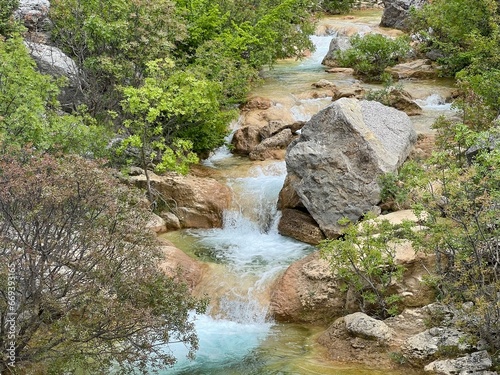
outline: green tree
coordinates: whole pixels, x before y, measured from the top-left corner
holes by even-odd
[[[65,373],[83,369],[89,374],[107,373],[112,366],[118,373],[148,373],[170,365],[176,360],[168,348],[169,343],[180,341],[189,347],[191,356],[198,345],[190,312],[204,310],[204,302],[191,297],[186,286],[173,278],[167,277],[158,267],[165,257],[154,234],[146,229],[150,212],[146,210],[140,196],[111,177],[113,172],[102,168],[101,164],[74,156],[59,159],[26,151],[12,156],[4,155],[0,161],[0,292],[0,373],[5,373],[9,369],[24,373],[36,369],[37,373]],[[15,356],[15,369],[9,366],[11,353]]]
[[[386,220],[374,220],[373,216],[368,216],[367,220],[355,225],[346,220],[342,220],[341,224],[347,224],[342,238],[335,240],[324,240],[319,246],[323,257],[329,261],[333,273],[342,279],[346,284],[346,288],[351,290],[356,298],[361,311],[381,319],[394,315],[398,312],[400,299],[399,295],[390,290],[391,285],[402,278],[404,268],[395,261],[397,243],[404,241],[393,235],[398,227],[391,224]]]
[[[357,35],[353,36],[350,40],[352,47],[343,51],[337,51],[336,58],[339,65],[343,67],[352,67],[357,74],[367,79],[377,81],[383,81],[385,77],[384,71],[387,67],[392,66],[406,58],[410,50],[409,40],[405,36],[394,39],[388,38],[380,34],[370,34],[363,36]]]
[[[424,51],[436,50],[444,56],[439,59],[444,74],[452,76],[469,65],[478,58],[482,59],[491,54],[496,55],[498,47],[492,49],[491,44],[498,43],[498,4],[496,0],[478,0],[473,2],[466,0],[434,0],[415,12],[412,22],[412,31],[420,34],[425,41]]]
[[[16,145],[20,147],[30,144],[40,150],[51,152],[59,151],[86,154],[90,153],[96,156],[102,155],[105,149],[107,137],[104,131],[93,120],[85,116],[60,114],[57,98],[59,87],[51,77],[40,74],[36,69],[35,64],[29,55],[20,36],[13,34],[9,39],[0,41],[0,143],[2,147]]]
[[[435,252],[437,256],[441,290],[446,302],[453,303],[460,309],[464,302],[472,302],[472,307],[464,315],[465,329],[472,334],[483,338],[495,348],[500,348],[500,342],[498,334],[500,330],[500,304],[498,297],[500,290],[500,260],[498,256],[500,249],[500,221],[500,149],[498,145],[500,134],[497,127],[487,131],[478,132],[460,123],[445,124],[439,129],[438,150],[426,166],[419,184],[421,192],[418,207],[428,213],[424,225],[429,229],[417,237],[416,243],[422,249]]]
[[[124,130],[127,137],[119,149],[123,152],[129,145],[139,149],[140,162],[146,174],[149,198],[153,201],[147,169],[152,165],[157,172],[172,170],[182,173],[187,173],[189,165],[198,161],[197,153],[205,153],[223,144],[229,119],[234,113],[221,111],[219,102],[220,88],[217,84],[189,73],[177,70],[172,60],[159,60],[149,62],[144,84],[137,88],[131,86],[123,88],[124,99],[122,105],[124,113],[127,117],[124,123]]]
[[[19,2],[18,0],[0,0],[0,36],[7,36],[11,32],[13,27],[13,23],[12,16],[14,11],[17,7]]]

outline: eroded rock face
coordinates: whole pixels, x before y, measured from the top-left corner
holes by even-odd
[[[428,3],[428,0],[383,0],[384,6],[384,10],[381,21],[380,26],[404,30],[408,29],[408,20],[410,13],[410,9],[413,7],[417,8],[421,8],[424,4]]]
[[[425,366],[424,371],[434,374],[441,375],[453,375],[457,374],[462,375],[472,374],[479,375],[492,375],[497,373],[488,371],[492,366],[492,360],[489,354],[485,351],[480,351],[478,352],[472,353],[465,356],[454,359],[443,360],[435,361]]]
[[[337,220],[346,217],[355,222],[380,201],[380,188],[376,179],[384,173],[393,172],[404,162],[417,138],[409,118],[405,113],[376,102],[342,98],[318,113],[302,128],[301,136],[288,147],[286,157],[288,179],[303,205],[318,224],[323,233],[328,237],[335,238],[343,231]]]
[[[303,259],[292,264],[274,286],[270,306],[270,315],[279,321],[290,322],[306,322],[329,321],[344,314],[345,310],[345,292],[341,292],[341,286],[332,273],[328,262],[320,258],[319,252],[315,252]]]
[[[430,60],[424,59],[420,59],[412,61],[406,63],[402,63],[386,69],[387,72],[390,73],[393,78],[397,80],[402,79],[433,79],[438,76],[438,72],[437,68]]]
[[[230,206],[232,194],[230,189],[226,186],[211,178],[203,178],[192,176],[182,176],[171,172],[160,177],[149,171],[152,187],[160,193],[170,207],[172,213],[178,218],[181,228],[208,228],[221,227],[223,223],[223,211]],[[146,178],[144,174],[130,177],[131,182],[142,188],[146,188]],[[168,217],[168,222],[172,224],[172,217]]]
[[[415,365],[421,365],[427,363],[434,358],[440,347],[453,348],[458,351],[460,350],[464,351],[466,348],[462,342],[466,335],[455,329],[451,328],[439,328],[435,327],[422,332],[408,338],[402,347],[402,351],[409,362]]]

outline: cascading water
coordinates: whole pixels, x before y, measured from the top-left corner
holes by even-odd
[[[325,356],[317,353],[318,346],[314,344],[314,335],[326,328],[288,324],[282,325],[273,323],[267,316],[271,285],[280,273],[291,263],[312,251],[312,247],[279,235],[277,225],[280,214],[275,207],[286,173],[284,161],[253,164],[246,159],[233,156],[225,146],[203,163],[222,172],[226,184],[232,188],[234,195],[234,206],[225,213],[223,229],[191,230],[169,233],[166,237],[187,253],[207,263],[208,269],[198,288],[198,294],[206,294],[211,298],[208,314],[196,317],[195,325],[200,341],[195,361],[185,359],[187,351],[182,344],[172,344],[170,348],[179,361],[173,368],[164,370],[163,374],[188,375],[251,375],[292,374],[296,375],[319,374],[327,375],[398,374],[398,372],[379,371],[355,366],[341,367],[321,359]],[[302,99],[299,94],[311,88],[311,84],[322,79],[332,80],[337,85],[352,85],[357,79],[347,75],[328,75],[320,62],[326,54],[332,35],[311,37],[317,49],[310,57],[301,61],[287,61],[278,63],[273,71],[264,72],[265,85],[252,94],[274,99],[277,106],[282,105],[289,107],[294,121],[307,121],[315,113],[330,104],[332,98]],[[434,83],[406,82],[405,88],[409,87],[418,94],[425,115],[412,117],[415,129],[429,132],[429,126],[438,115],[450,113],[449,105],[435,92],[449,92],[450,85],[445,82],[439,87]],[[368,12],[365,20],[354,25],[354,29],[364,32],[369,28],[375,28],[380,19],[380,13]],[[325,21],[326,29],[338,32],[337,27],[350,28],[349,20],[336,18]],[[237,122],[231,125],[233,130],[239,126]]]
[[[164,374],[214,374],[231,373],[231,369],[238,368],[259,344],[270,335],[273,323],[266,318],[269,299],[269,286],[279,273],[285,269],[289,263],[302,257],[312,250],[310,246],[279,235],[277,229],[279,214],[276,208],[278,194],[283,184],[286,172],[284,162],[274,162],[264,165],[250,168],[247,177],[230,178],[226,182],[234,191],[233,208],[224,213],[224,224],[222,229],[200,230],[191,230],[183,232],[182,236],[188,237],[195,255],[211,264],[209,274],[200,288],[212,298],[208,314],[197,318],[196,327],[200,340],[200,349],[194,362],[183,360],[186,352],[180,344],[170,347],[181,361],[172,369],[166,370]],[[211,164],[215,164],[222,159],[220,153]]]

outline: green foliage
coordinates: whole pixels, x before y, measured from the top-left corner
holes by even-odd
[[[404,355],[400,352],[390,352],[389,354],[389,358],[395,363],[398,365],[403,365],[407,364],[408,361]]]
[[[175,16],[175,5],[169,0],[148,1],[144,0],[125,1],[119,0],[100,1],[90,0],[56,0],[51,3],[50,17],[54,24],[52,36],[56,44],[72,57],[86,74],[86,104],[91,114],[105,117],[107,110],[118,110],[121,98],[116,90],[118,85],[138,85],[141,81],[148,61],[168,57],[176,42],[183,39],[185,32],[184,27]]]
[[[14,286],[16,341],[16,370],[25,373],[62,373],[75,373],[84,368],[86,374],[119,373],[149,374],[171,365],[175,360],[167,345],[173,342],[185,343],[191,357],[198,344],[191,316],[192,312],[203,312],[206,303],[191,297],[186,286],[160,269],[159,264],[164,261],[164,254],[154,234],[145,229],[151,213],[143,208],[142,196],[112,178],[113,171],[102,169],[102,165],[79,157],[71,156],[56,159],[51,156],[24,151],[15,155],[3,155],[0,162],[0,255],[3,261],[0,266],[0,289],[6,292],[9,273]],[[6,322],[9,305],[7,293],[0,293],[0,320]],[[0,349],[4,354],[9,344],[6,329],[0,331]],[[6,356],[0,356],[0,372],[9,374]]]
[[[149,62],[146,78],[143,85],[137,88],[130,86],[122,89],[125,99],[121,102],[124,112],[129,117],[124,123],[126,130],[133,139],[140,138],[140,146],[148,155],[142,164],[147,165],[151,162],[156,162],[158,168],[162,170],[175,163],[164,159],[167,154],[172,156],[182,149],[186,152],[185,157],[175,161],[182,170],[185,163],[191,163],[197,160],[190,152],[190,148],[197,153],[207,152],[222,145],[227,131],[226,126],[230,117],[235,113],[221,111],[219,102],[220,92],[220,85],[188,72],[177,70],[172,60],[158,60]],[[179,146],[172,155],[172,146]],[[179,140],[184,139],[187,143]]]
[[[452,75],[468,66],[477,58],[483,59],[488,55],[495,53],[491,46],[498,42],[498,15],[497,11],[498,5],[496,0],[478,0],[473,2],[466,0],[434,0],[419,10],[414,12],[412,23],[414,32],[419,32],[426,42],[424,50],[437,50],[445,56],[439,60],[445,74]]]
[[[411,179],[418,179],[422,172],[421,168],[415,163],[409,161],[403,164],[398,173],[387,173],[381,176],[380,177],[378,182],[381,190],[380,194],[382,203],[386,206],[393,208],[395,210],[403,209],[407,208],[410,203],[411,183]]]
[[[0,0],[0,36],[7,36],[11,32],[13,28],[13,24],[12,15],[14,11],[17,7],[19,2],[18,0]]]
[[[397,228],[386,220],[376,220],[368,215],[367,220],[355,225],[343,221],[341,224],[348,224],[346,228],[342,239],[334,240],[325,240],[319,246],[322,254],[329,262],[334,273],[344,280],[348,288],[352,288],[357,298],[361,311],[377,317],[383,319],[398,313],[399,309],[400,296],[390,290],[390,286],[402,277],[405,268],[395,262],[395,246],[403,241],[392,234]],[[403,229],[408,229],[409,224],[405,224]]]
[[[369,34],[365,36],[354,35],[350,40],[352,47],[343,51],[337,51],[336,58],[340,66],[345,67],[352,67],[357,74],[367,79],[377,81],[383,81],[387,78],[383,71],[388,67],[392,66],[406,58],[410,50],[409,40],[405,36],[394,39],[388,38],[380,34]]]
[[[11,147],[15,146],[22,147],[29,144],[42,151],[86,154],[90,153],[96,156],[103,156],[107,138],[105,132],[90,118],[76,114],[72,115],[63,115],[58,110],[59,104],[57,100],[59,89],[51,77],[43,75],[37,72],[34,61],[30,57],[19,35],[13,35],[7,40],[0,42],[0,141],[3,147],[7,146]]]
[[[347,13],[353,6],[356,2],[356,0],[323,0],[319,2],[319,8],[326,13],[335,14]]]

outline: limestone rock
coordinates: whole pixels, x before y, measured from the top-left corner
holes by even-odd
[[[390,90],[388,97],[388,105],[397,109],[403,111],[410,116],[413,116],[422,114],[422,108],[416,103],[408,92],[404,90],[394,88]]]
[[[178,217],[173,213],[172,212],[164,211],[166,212],[162,212],[160,216],[164,220],[166,229],[168,231],[174,230],[178,230],[182,228],[181,224]]]
[[[338,89],[335,96],[333,96],[332,100],[335,101],[341,98],[353,98],[360,99],[364,97],[365,93],[365,89],[362,87],[357,83],[347,87],[342,87]]]
[[[269,98],[257,97],[252,97],[248,99],[246,103],[241,106],[241,111],[247,111],[259,109],[260,110],[265,110],[271,107],[272,106],[272,102]]]
[[[454,347],[458,350],[464,350],[468,348],[461,344],[461,339],[465,337],[463,333],[453,328],[439,327],[435,327],[410,337],[406,340],[402,347],[402,351],[409,362],[416,365],[420,365],[434,358],[440,347]]]
[[[388,67],[386,70],[395,80],[402,79],[432,79],[438,77],[438,70],[429,60],[425,59],[419,59],[410,62],[404,63],[399,64],[392,67]]]
[[[226,186],[211,178],[203,178],[192,176],[183,176],[173,173],[169,173],[162,176],[149,172],[152,187],[160,193],[178,219],[182,228],[206,228],[221,227],[223,223],[223,211],[229,207],[232,195],[230,189]],[[146,175],[130,176],[130,182],[142,188],[146,188]]]
[[[298,177],[294,175],[287,175],[285,179],[284,184],[279,194],[278,204],[278,209],[284,211],[286,208],[299,209],[304,212],[305,207],[302,203],[298,195],[293,187],[294,182],[292,180],[296,182],[298,179]],[[282,216],[282,221],[286,221]]]
[[[375,319],[361,312],[358,312],[344,316],[344,322],[349,333],[357,337],[360,337],[365,339],[374,340],[381,342],[385,342],[389,340],[393,334],[393,332],[383,321]]]
[[[300,241],[314,245],[316,245],[325,238],[318,225],[308,213],[294,209],[287,208],[282,213],[282,218],[280,221],[278,228],[279,233],[285,236],[291,237]]]
[[[408,26],[408,19],[411,7],[420,8],[429,1],[427,0],[383,0],[384,6],[384,10],[381,21],[380,26],[385,27],[398,29],[402,30],[406,30]]]
[[[49,0],[20,0],[19,5],[17,9],[14,13],[15,18],[19,20],[26,26],[28,30],[32,32],[36,32],[44,30],[50,25],[50,21],[48,18],[50,8],[50,4]]]
[[[303,127],[304,122],[299,121],[292,124],[286,124],[281,121],[270,121],[269,124],[260,129],[259,132],[261,139],[269,138],[273,136],[286,129],[290,129],[293,134]]]
[[[277,134],[265,139],[260,143],[250,152],[249,156],[251,160],[263,160],[277,158],[273,156],[276,155],[273,151],[281,150],[285,150],[292,141],[294,137],[290,129],[285,129]]]
[[[494,372],[486,371],[492,367],[492,359],[486,351],[481,351],[473,353],[454,359],[443,360],[435,361],[425,366],[424,371],[439,375],[453,375],[457,374],[461,375],[474,374],[480,375],[495,374]]]
[[[255,127],[249,126],[244,126],[246,127],[239,128],[234,134],[231,142],[233,146],[233,152],[237,154],[242,154],[247,155],[261,142],[261,138],[259,129]]]
[[[321,63],[323,65],[331,67],[335,67],[337,63],[336,62],[336,54],[338,50],[343,51],[351,48],[351,44],[349,40],[349,36],[338,33],[332,38],[330,43],[328,51]]]
[[[40,72],[44,74],[50,75],[56,78],[65,77],[68,81],[66,86],[62,89],[58,99],[63,109],[70,110],[76,107],[83,99],[83,92],[81,88],[81,74],[75,62],[58,48],[43,44],[25,41],[26,46],[31,56],[35,61]]]
[[[343,98],[316,114],[302,129],[300,138],[294,141],[287,150],[286,158],[287,170],[292,186],[303,204],[327,237],[335,238],[343,231],[337,220],[346,217],[355,222],[380,201],[380,189],[376,179],[384,173],[393,172],[404,162],[416,140],[416,135],[408,116],[404,113],[376,102],[364,101]]]
[[[333,67],[326,70],[327,73],[336,73],[340,74],[353,75],[354,73],[354,69],[352,68],[345,68],[337,67]]]
[[[327,261],[320,258],[319,252],[314,252],[305,258],[292,264],[276,282],[272,289],[270,308],[270,313],[277,321],[288,322],[310,322],[329,321],[342,315],[345,310],[345,292],[341,291],[340,285],[333,274]]]
[[[336,88],[336,85],[332,82],[325,79],[321,79],[321,80],[317,82],[312,84],[313,87],[318,88]]]

